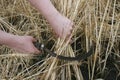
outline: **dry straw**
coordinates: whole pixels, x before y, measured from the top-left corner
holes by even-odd
[[[59,12],[73,21],[75,27],[71,36],[72,38],[72,43],[74,44],[70,45],[67,41],[66,43],[65,40],[57,39],[53,36],[52,29],[48,26],[50,26],[41,14],[32,7],[30,5],[27,0],[0,0],[0,28],[3,30],[16,35],[29,35],[33,36],[37,39],[42,42],[45,42],[45,44],[51,44],[51,50],[55,51],[58,54],[66,56],[70,56],[72,57],[78,54],[82,54],[84,52],[89,51],[91,45],[97,46],[96,47],[94,53],[92,56],[85,60],[80,62],[74,61],[73,62],[60,60],[57,59],[52,57],[48,57],[48,56],[41,60],[35,61],[34,62],[34,57],[31,57],[31,55],[28,55],[18,54],[14,51],[5,46],[0,46],[0,79],[11,80],[84,80],[85,77],[89,77],[90,80],[97,79],[99,75],[102,78],[104,78],[106,72],[105,71],[107,68],[107,61],[109,57],[110,56],[114,56],[112,57],[116,60],[120,58],[120,47],[119,49],[120,43],[120,1],[118,0],[52,0],[52,2]],[[87,71],[85,76],[83,72],[83,69],[79,66],[84,66],[87,65],[86,69]],[[119,71],[120,71],[120,67],[116,64],[115,64],[118,70]]]

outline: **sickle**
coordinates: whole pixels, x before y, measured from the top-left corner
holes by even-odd
[[[51,51],[44,46],[44,44],[38,42],[34,42],[34,45],[37,49],[46,51],[49,55],[50,53],[50,56],[55,57],[58,59],[70,61],[79,61],[83,60],[87,58],[93,54],[93,51],[94,47],[92,45],[89,51],[81,55],[81,54],[78,55],[74,57],[68,57],[60,55],[58,55],[55,53]]]

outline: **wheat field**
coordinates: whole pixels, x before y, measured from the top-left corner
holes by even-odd
[[[55,52],[60,55],[69,56],[73,57],[78,54],[84,54],[84,52],[88,52],[90,48],[91,44],[92,45],[96,46],[93,52],[93,55],[86,59],[78,62],[79,61],[66,61],[57,59],[49,56],[50,55],[42,56],[33,56],[16,52],[8,47],[3,45],[0,45],[0,80],[101,80],[120,80],[120,25],[120,0],[51,0],[54,5],[61,14],[67,17],[74,22],[74,28],[72,34],[72,41],[70,44],[65,42],[65,41],[55,37],[53,30],[48,26],[50,26],[46,19],[33,7],[31,6],[27,0],[0,0],[0,29],[9,33],[11,33],[17,35],[28,35],[32,36],[38,40],[39,42],[43,42],[50,50]],[[114,79],[109,79],[108,76],[111,77],[110,76]],[[44,54],[46,53],[41,53]]]

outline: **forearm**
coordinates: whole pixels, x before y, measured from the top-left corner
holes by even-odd
[[[29,0],[29,1],[35,8],[39,10],[39,11],[48,21],[57,16],[57,15],[61,15],[60,14],[52,4],[50,0]]]
[[[58,36],[62,38],[69,37],[71,34],[72,30],[73,26],[72,28],[73,24],[72,21],[67,18],[59,13],[55,7],[53,5],[50,0],[28,0],[35,8],[39,10],[39,11],[47,20],[51,26],[54,31],[57,35]]]
[[[5,45],[6,45],[12,42],[14,38],[14,35],[10,34],[0,30],[0,44]]]

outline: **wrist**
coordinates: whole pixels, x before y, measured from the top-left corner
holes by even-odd
[[[8,46],[16,43],[17,42],[16,37],[17,39],[17,35],[15,35],[9,34],[5,40],[3,41],[3,45],[4,45]]]
[[[9,42],[15,40],[13,39],[14,37],[15,36],[9,33],[5,33],[7,32],[0,30],[0,44],[4,45],[8,45],[6,44],[11,43]]]
[[[58,12],[53,12],[55,13],[48,14],[44,17],[49,21],[53,21],[57,19],[57,17],[61,16],[62,15]]]

